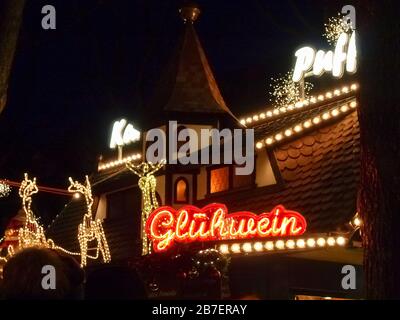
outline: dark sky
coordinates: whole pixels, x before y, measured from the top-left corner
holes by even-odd
[[[107,148],[112,121],[119,118],[139,119],[145,105],[157,87],[157,82],[183,28],[183,24],[178,15],[178,9],[183,1],[155,0],[130,1],[114,0],[28,0],[11,79],[7,108],[0,116],[0,179],[21,180],[25,171],[38,178],[38,184],[67,188],[67,177],[71,175],[78,178],[95,170],[98,156]],[[300,46],[308,43],[320,48],[328,47],[322,36],[324,20],[340,11],[341,5],[330,1],[198,0],[202,13],[195,26],[225,100],[235,114],[239,116],[268,104],[269,77],[287,72],[294,64],[294,51]],[[45,222],[55,215],[68,198],[41,194],[37,198],[37,209]],[[15,190],[9,198],[0,199],[0,219],[3,227],[9,217],[14,215],[20,203]],[[43,30],[41,26],[41,7],[46,4],[54,4],[57,14],[57,30]]]

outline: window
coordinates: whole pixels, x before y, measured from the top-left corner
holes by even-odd
[[[249,175],[235,175],[235,166],[231,165],[230,166],[222,167],[215,169],[211,169],[209,173],[209,193],[215,193],[219,192],[226,191],[233,189],[247,188],[253,186],[255,182],[255,177],[254,173]]]
[[[186,179],[182,177],[181,177],[176,180],[174,191],[175,189],[174,195],[175,193],[174,199],[175,203],[188,203],[189,193],[189,187],[188,183]]]
[[[214,193],[228,190],[229,188],[229,167],[224,167],[220,168],[211,170],[210,175],[210,193]]]

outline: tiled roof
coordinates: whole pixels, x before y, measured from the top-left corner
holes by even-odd
[[[297,124],[297,123],[312,119],[316,116],[320,115],[325,112],[330,111],[344,104],[354,100],[354,96],[350,96],[343,99],[339,99],[327,104],[318,105],[314,108],[307,108],[303,110],[301,109],[296,112],[289,115],[277,118],[254,126],[255,134],[255,140],[262,139],[268,136],[284,130],[289,127]],[[313,130],[314,128],[310,129]]]
[[[282,204],[287,208],[302,213],[308,221],[308,231],[313,232],[329,232],[338,231],[356,214],[356,201],[359,166],[359,128],[357,114],[354,110],[344,118],[336,123],[313,131],[297,139],[274,148],[273,152],[283,180],[282,188],[273,188],[265,187],[226,195],[219,197],[212,197],[203,201],[199,205],[213,201],[226,203],[230,212],[234,212],[242,210],[247,210],[257,213],[267,212],[278,204]]]

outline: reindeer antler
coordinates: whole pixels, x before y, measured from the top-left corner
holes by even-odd
[[[85,179],[85,185],[84,185],[77,181],[75,181],[70,177],[69,176],[70,186],[68,187],[68,191],[72,193],[76,192],[81,194],[85,196],[85,198],[87,205],[88,209],[88,213],[87,214],[91,215],[91,207],[93,203],[93,199],[92,195],[91,186],[88,176],[86,174]]]
[[[29,197],[36,193],[38,193],[38,188],[36,184],[36,177],[31,180],[28,178],[28,174],[26,172],[24,175],[24,179],[21,183],[19,191],[19,194],[21,198],[24,197]]]

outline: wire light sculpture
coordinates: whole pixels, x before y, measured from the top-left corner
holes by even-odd
[[[150,254],[152,250],[151,242],[148,238],[145,230],[146,222],[150,214],[154,209],[158,208],[158,203],[156,195],[156,177],[153,175],[165,165],[165,160],[155,164],[148,162],[143,162],[139,165],[135,165],[130,161],[126,163],[126,167],[136,175],[140,178],[138,184],[141,190],[142,194],[142,214],[141,218],[142,248],[142,255]]]

